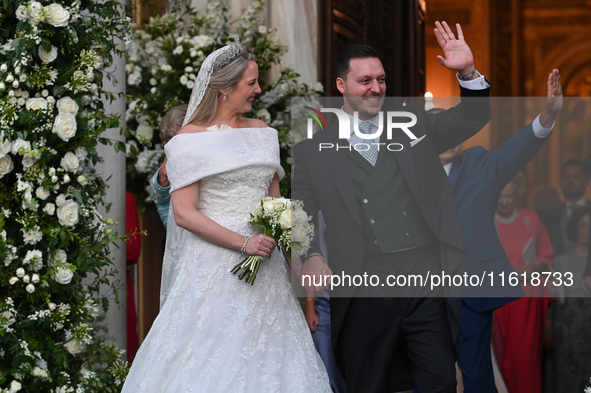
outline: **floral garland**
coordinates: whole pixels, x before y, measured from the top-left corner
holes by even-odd
[[[230,32],[230,0],[210,0],[205,13],[189,9],[181,14],[170,13],[151,18],[143,29],[134,25],[131,44],[128,50],[127,77],[127,91],[133,98],[127,107],[127,156],[127,186],[129,191],[136,195],[140,208],[151,202],[149,195],[149,181],[161,163],[164,153],[158,132],[161,119],[172,107],[188,102],[195,79],[202,62],[213,51],[233,41],[235,37],[239,37],[244,48],[257,56],[262,92],[253,103],[253,111],[247,116],[259,118],[278,130],[281,147],[281,162],[287,173],[281,184],[282,194],[286,194],[291,183],[290,134],[290,98],[295,97],[313,97],[324,91],[320,82],[311,86],[297,82],[299,75],[289,68],[280,68],[278,80],[272,83],[268,80],[271,67],[280,65],[280,60],[286,49],[275,37],[276,30],[258,24],[265,4],[265,0],[253,0],[236,23],[234,33]]]
[[[100,137],[102,131],[119,125],[118,116],[106,116],[100,96],[116,97],[102,88],[113,54],[121,54],[116,45],[116,38],[124,39],[129,23],[117,1],[72,0],[4,0],[0,6],[0,254],[0,392],[56,392],[113,391],[124,381],[128,366],[120,360],[122,351],[107,342],[103,319],[110,300],[99,294],[99,286],[110,288],[110,297],[117,297],[114,266],[108,247],[119,239],[111,227],[115,223],[99,214],[107,187],[105,181],[96,175],[94,165],[102,161],[97,152],[97,143],[111,143]]]

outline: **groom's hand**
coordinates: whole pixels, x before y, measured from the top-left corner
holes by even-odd
[[[310,291],[319,292],[328,287],[331,286],[331,278],[332,272],[320,254],[311,254],[297,271],[303,288]],[[321,284],[319,285],[313,285],[315,284]]]
[[[437,55],[440,64],[449,69],[456,71],[461,75],[469,75],[474,69],[474,58],[470,48],[465,41],[461,27],[459,23],[456,24],[458,35],[457,39],[454,35],[452,31],[446,22],[441,23],[437,21],[436,23],[435,34],[438,42],[444,53],[444,57]],[[469,79],[474,79],[479,76],[477,72]]]

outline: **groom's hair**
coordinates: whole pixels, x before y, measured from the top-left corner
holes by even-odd
[[[345,79],[349,71],[351,59],[362,58],[380,58],[376,50],[367,45],[359,44],[357,45],[353,45],[346,48],[338,54],[335,64],[334,75],[335,75],[335,79],[341,77],[339,78]]]

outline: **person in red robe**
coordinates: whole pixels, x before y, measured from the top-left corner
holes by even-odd
[[[493,331],[493,345],[497,361],[509,393],[542,393],[542,351],[543,327],[550,301],[547,290],[543,285],[544,275],[540,285],[532,285],[532,273],[550,271],[549,266],[553,265],[553,248],[546,230],[535,211],[517,208],[517,196],[523,191],[524,179],[519,173],[503,190],[497,206],[495,221],[500,240],[510,262],[518,276],[520,282],[524,289],[526,296],[496,310]],[[525,271],[528,285],[523,285]],[[509,285],[509,277],[505,277],[505,285]]]

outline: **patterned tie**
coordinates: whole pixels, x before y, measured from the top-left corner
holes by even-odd
[[[379,143],[379,138],[372,139],[364,139],[363,142],[370,145],[368,150],[364,150],[365,147],[360,146],[360,150],[357,151],[373,166],[376,164],[378,155],[378,147],[375,143]],[[373,124],[368,121],[360,121],[359,124],[359,132],[366,134],[373,134]]]

